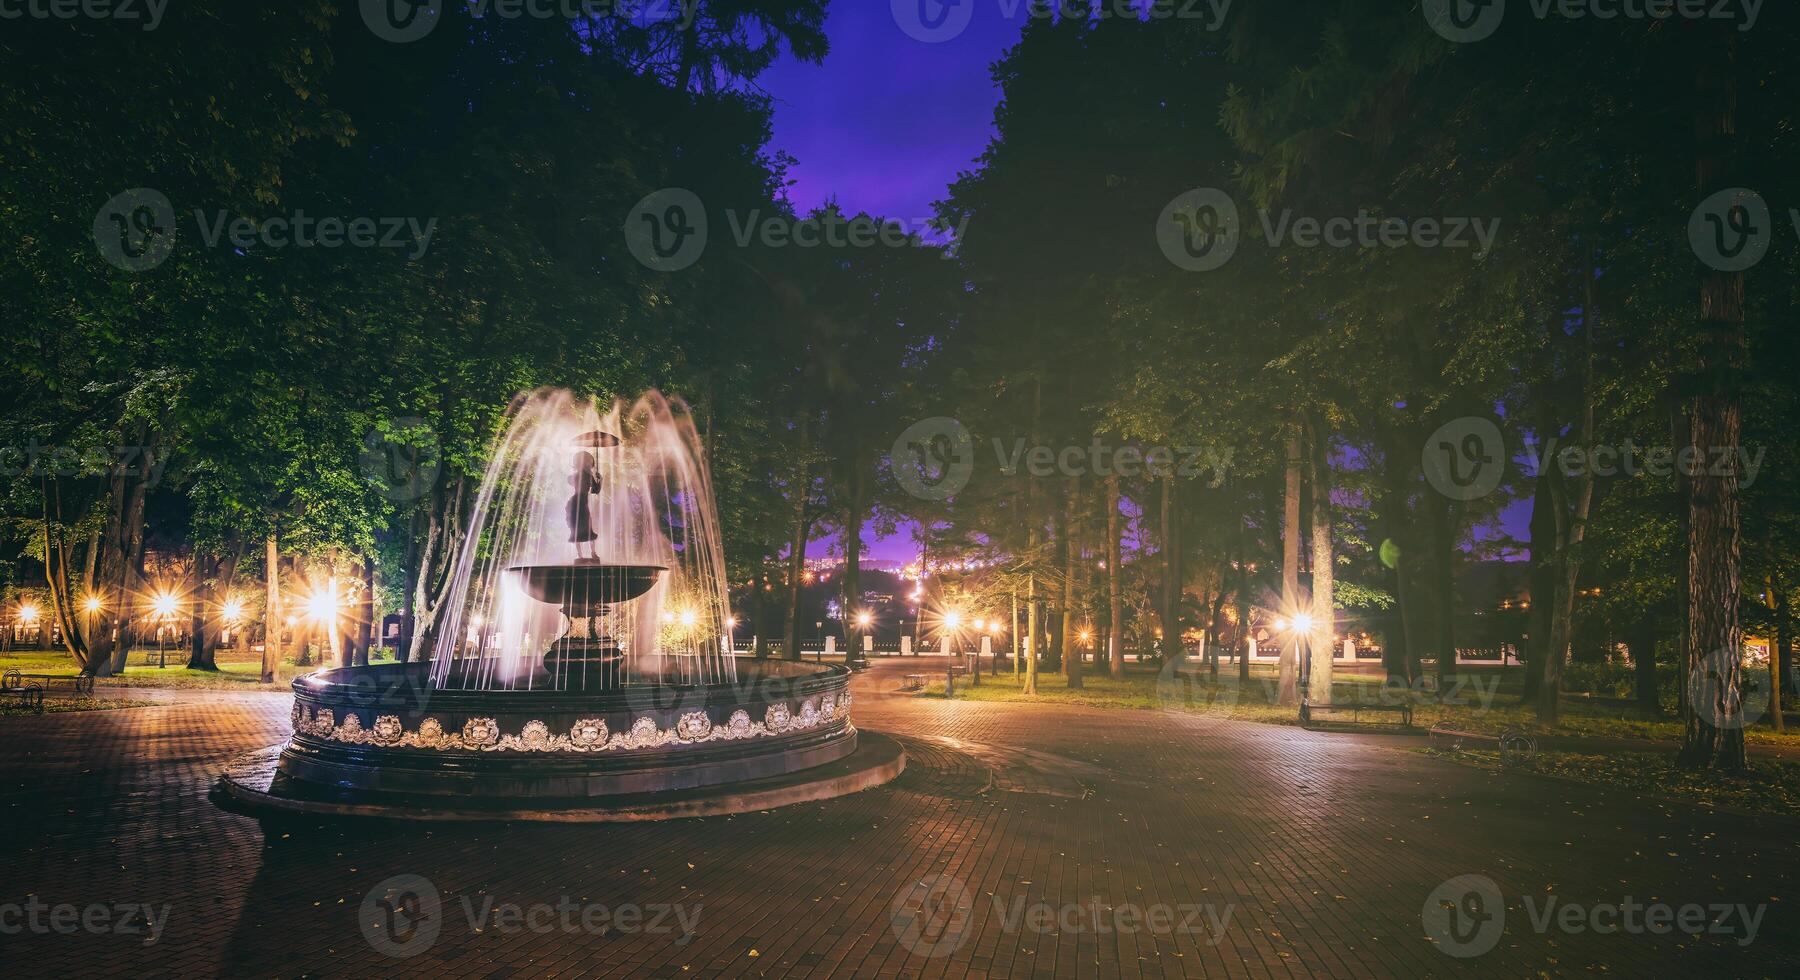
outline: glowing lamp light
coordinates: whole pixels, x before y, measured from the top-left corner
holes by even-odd
[[[39,611],[38,607],[32,604],[25,604],[20,607],[19,614],[20,620],[27,624],[31,624],[36,622],[39,615]]]
[[[1079,635],[1080,641],[1084,644],[1090,643],[1093,638],[1092,632],[1088,630],[1083,630]]]
[[[84,603],[84,607],[87,612],[92,613],[99,611],[101,607],[101,600],[97,597],[89,596]]]
[[[692,610],[684,610],[679,617],[680,624],[684,627],[693,627],[697,620],[696,613]]]
[[[224,619],[230,621],[238,620],[242,616],[243,610],[243,603],[239,600],[234,598],[228,600],[223,604],[221,612]]]
[[[1314,625],[1312,617],[1307,614],[1301,613],[1293,617],[1293,627],[1295,632],[1304,633],[1311,633]]]
[[[1288,621],[1283,617],[1277,617],[1273,622],[1274,629],[1278,631],[1286,631],[1288,628]]]
[[[870,627],[872,621],[872,617],[870,613],[866,612],[862,612],[857,615],[856,620],[858,626],[864,628]]]
[[[977,619],[974,623],[974,629],[978,632],[982,632],[986,630],[987,624],[985,619]]]
[[[944,621],[946,628],[953,630],[959,629],[961,624],[961,617],[960,613],[952,611],[945,614]]]
[[[177,600],[172,594],[164,593],[153,598],[152,609],[157,615],[166,617],[174,615],[177,610]]]
[[[737,617],[733,616],[727,618],[726,625],[728,629],[735,629],[738,623]]]
[[[310,618],[320,621],[324,621],[336,618],[338,610],[337,597],[330,592],[321,591],[312,593],[308,598],[306,603],[307,613]]]

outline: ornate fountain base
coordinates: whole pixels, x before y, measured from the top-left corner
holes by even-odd
[[[904,766],[904,755],[890,739],[860,735],[849,719],[848,672],[840,666],[744,660],[736,682],[705,685],[643,683],[586,691],[470,691],[432,688],[421,664],[327,670],[295,680],[294,736],[284,745],[242,758],[218,784],[222,802],[263,813],[325,813],[466,819],[646,819],[754,809],[852,792],[891,780]]]

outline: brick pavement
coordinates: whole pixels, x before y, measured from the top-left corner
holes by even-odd
[[[847,798],[754,814],[656,824],[464,826],[332,821],[291,826],[267,840],[256,821],[215,809],[206,792],[226,759],[287,734],[286,696],[196,693],[157,707],[0,720],[0,783],[5,817],[0,866],[0,976],[770,976],[979,977],[1611,975],[1794,976],[1800,957],[1790,883],[1800,880],[1796,821],[1716,812],[1528,776],[1493,775],[1394,749],[1395,738],[1318,734],[1182,714],[886,697],[905,665],[885,660],[858,681],[857,724],[905,738],[912,764],[896,783]],[[1530,917],[1549,894],[1566,903],[1767,904],[1755,942],[1740,948],[1732,936],[1536,931]],[[1456,960],[1426,937],[1420,913],[1432,888],[1457,874],[1485,874],[1505,896],[1504,933],[1484,955]],[[359,913],[372,888],[398,874],[424,877],[439,895],[436,938],[410,959],[389,958],[363,932],[385,919]],[[81,931],[8,932],[31,896],[49,906],[142,903],[169,909],[161,938]],[[1127,932],[1106,928],[1126,906],[1170,918]],[[474,914],[513,906],[540,913],[522,928]],[[623,904],[641,907],[654,924],[614,918]],[[1063,924],[1033,924],[1036,904]],[[912,914],[927,891],[936,904]]]

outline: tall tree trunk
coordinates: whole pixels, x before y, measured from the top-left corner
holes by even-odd
[[[1436,615],[1433,620],[1434,634],[1432,645],[1436,648],[1436,672],[1440,694],[1451,689],[1456,675],[1455,605],[1455,570],[1456,530],[1459,524],[1458,504],[1435,500],[1427,506]]]
[[[1785,731],[1783,708],[1786,697],[1782,667],[1786,654],[1791,648],[1786,597],[1780,580],[1772,574],[1767,580],[1771,609],[1774,614],[1776,637],[1769,656],[1770,714],[1775,731],[1780,734]]]
[[[112,655],[112,674],[124,672],[130,649],[131,604],[143,579],[145,505],[148,489],[148,475],[154,464],[155,446],[146,446],[138,477],[132,484],[126,499],[122,523],[120,529],[124,562],[115,580],[114,608],[118,610],[118,640]]]
[[[1743,273],[1708,270],[1703,274],[1700,305],[1699,394],[1693,400],[1689,446],[1698,460],[1725,459],[1724,473],[1709,465],[1695,465],[1689,481],[1687,678],[1691,691],[1679,763],[1691,768],[1742,772],[1746,766],[1741,697],[1743,636],[1739,610],[1741,530],[1736,462],[1741,440],[1740,372],[1745,354],[1745,285]],[[1737,32],[1724,21],[1700,25],[1695,136],[1698,144],[1697,182],[1701,198],[1737,184]]]
[[[208,617],[208,605],[216,607],[222,604],[222,595],[217,591],[209,597],[208,580],[217,573],[220,561],[205,554],[196,545],[192,561],[190,594],[191,600],[189,624],[190,628],[188,669],[218,671],[215,659],[216,645],[207,641],[209,621],[216,621],[218,616]]]
[[[1638,706],[1648,713],[1661,715],[1660,695],[1657,688],[1656,665],[1655,658],[1656,630],[1646,621],[1633,627],[1627,635],[1627,647],[1634,666],[1635,695]]]
[[[1284,517],[1282,532],[1282,617],[1289,619],[1301,611],[1299,572],[1301,550],[1302,516],[1301,496],[1303,459],[1300,427],[1297,421],[1289,425],[1285,474]],[[1279,640],[1280,656],[1278,671],[1278,703],[1282,705],[1298,704],[1298,630],[1289,629]]]
[[[420,539],[420,510],[415,507],[408,520],[407,537],[403,571],[404,581],[401,614],[395,650],[395,660],[408,662],[413,654],[413,640],[416,618],[416,594],[421,572],[420,563],[421,554]]]
[[[864,608],[860,581],[861,533],[865,507],[863,484],[865,469],[859,456],[847,481],[849,490],[844,528],[845,564],[841,582],[842,594],[841,606],[846,628],[846,646],[851,642],[850,627],[855,623],[857,614]],[[854,658],[855,651],[847,651],[846,657]]]
[[[753,586],[755,593],[752,605],[751,619],[754,633],[753,641],[755,658],[767,659],[769,647],[769,632],[767,628],[767,593],[770,589],[768,566],[769,555],[764,554],[759,562],[757,575]]]
[[[1082,656],[1077,640],[1074,616],[1077,570],[1080,563],[1081,547],[1078,535],[1078,505],[1080,494],[1079,476],[1071,475],[1067,478],[1063,534],[1065,544],[1062,604],[1062,660],[1067,686],[1073,690],[1084,687]]]
[[[1776,664],[1776,684],[1780,691],[1783,703],[1794,703],[1795,697],[1793,670],[1793,627],[1788,584],[1783,578],[1777,577],[1773,585],[1777,640],[1774,656]]]
[[[353,662],[359,666],[365,666],[369,663],[372,633],[379,628],[375,613],[375,562],[373,554],[361,555],[363,592],[355,614]]]
[[[793,481],[790,488],[793,495],[793,525],[789,544],[788,573],[789,596],[785,622],[783,656],[790,660],[800,660],[800,618],[804,586],[803,578],[805,555],[810,527],[808,516],[810,473],[807,458],[809,450],[809,418],[802,417],[799,427],[799,456]]]
[[[1123,604],[1120,579],[1122,557],[1119,483],[1117,473],[1108,476],[1106,491],[1106,558],[1108,609],[1108,651],[1110,675],[1117,680],[1124,677],[1124,667],[1122,608]]]
[[[1308,415],[1308,432],[1311,438],[1312,514],[1312,604],[1313,634],[1307,638],[1311,649],[1308,696],[1315,703],[1327,704],[1331,702],[1334,634],[1335,628],[1333,522],[1331,503],[1332,479],[1329,456],[1329,439],[1322,413],[1315,412]]]
[[[1161,610],[1162,634],[1161,651],[1165,664],[1179,665],[1185,655],[1181,637],[1181,612],[1184,572],[1180,503],[1172,464],[1162,473],[1161,518],[1163,573]]]
[[[275,683],[278,679],[282,653],[282,639],[283,620],[282,599],[279,583],[279,560],[277,535],[272,530],[266,539],[265,554],[265,635],[260,680],[266,684]]]
[[[1037,595],[1037,582],[1035,572],[1028,575],[1027,594],[1027,611],[1028,629],[1024,653],[1026,664],[1025,676],[1022,693],[1036,696],[1041,628]]]

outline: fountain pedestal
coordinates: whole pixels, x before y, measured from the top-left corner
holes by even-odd
[[[570,690],[602,690],[619,686],[624,672],[625,653],[613,638],[602,633],[602,620],[614,605],[639,598],[653,588],[666,569],[662,566],[613,564],[593,559],[582,559],[567,565],[514,566],[507,571],[518,575],[528,595],[539,601],[559,606],[567,620],[565,632],[554,641],[543,656],[543,668],[559,687]]]

